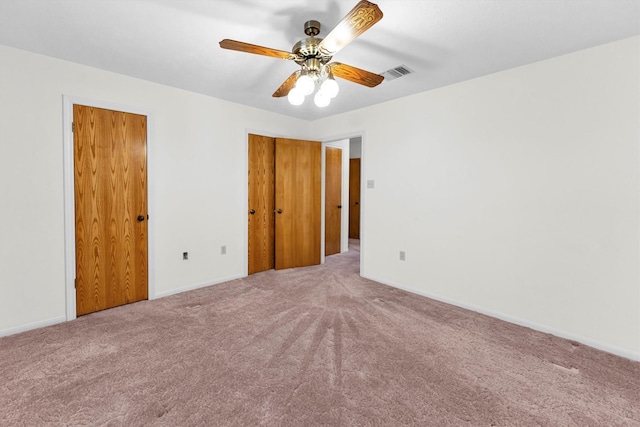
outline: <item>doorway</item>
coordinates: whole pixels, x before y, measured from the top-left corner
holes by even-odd
[[[361,178],[360,174],[361,166],[360,158],[350,158],[349,179],[349,239],[360,239],[360,194]]]
[[[325,150],[325,256],[330,256],[341,252],[342,204],[342,176],[343,162],[342,158],[343,154],[341,148],[327,146]]]
[[[76,300],[76,316],[148,299],[147,191],[147,160],[146,156],[147,132],[146,116],[95,107],[73,104],[74,183],[75,245],[76,273],[75,278]]]
[[[138,300],[155,298],[154,275],[155,260],[154,241],[154,230],[148,220],[153,218],[153,192],[152,169],[153,113],[147,110],[101,101],[63,95],[64,211],[65,235],[65,280],[66,320],[72,320],[86,311],[78,309],[76,289],[77,264],[76,259],[80,249],[85,260],[94,258],[94,265],[102,266],[102,272],[107,274],[107,270],[119,272],[125,271],[125,279],[115,279],[115,274],[106,279],[107,283],[115,283],[119,289],[120,297],[107,297],[106,291],[94,288],[88,292],[83,290],[83,306],[87,307],[87,295],[95,302],[95,293],[98,299],[111,300],[113,306]],[[109,215],[114,215],[114,221],[108,220],[116,234],[129,242],[118,248],[116,244],[101,248],[93,247],[98,241],[89,244],[91,250],[98,249],[99,257],[95,257],[95,252],[91,254],[87,253],[86,236],[84,249],[77,247],[75,177],[74,128],[80,124],[74,122],[74,106],[82,106],[88,108],[85,113],[92,110],[92,131],[85,127],[91,136],[97,138],[101,132],[95,122],[99,110],[110,110],[109,114],[114,121],[109,132],[120,133],[120,135],[109,135],[108,138],[117,138],[130,139],[135,127],[133,123],[138,121],[138,135],[144,142],[143,152],[115,160],[109,164],[109,171],[113,167],[114,180],[111,185],[122,187],[124,183],[131,188],[134,181],[144,181],[144,187],[137,187],[134,197],[144,205],[138,205],[123,198],[118,201],[106,202],[101,195],[99,204],[105,206],[110,205]],[[122,171],[116,172],[117,168],[135,170],[134,178],[126,178]],[[143,166],[133,166],[132,159],[141,153],[144,160]],[[128,218],[115,220],[115,214],[124,207]],[[134,233],[135,227],[145,231],[144,236]],[[94,310],[103,309],[101,305],[94,305]],[[105,190],[96,188],[96,196]],[[86,203],[89,196],[85,191],[83,196]],[[138,236],[143,243],[132,242]],[[91,180],[85,172],[82,179]],[[125,246],[130,255],[123,255]],[[104,222],[109,217],[101,217],[100,222]],[[84,280],[88,279],[84,272]],[[141,146],[137,145],[139,151]]]
[[[362,137],[355,137],[350,139],[349,179],[349,239],[360,239],[361,229],[361,177]]]

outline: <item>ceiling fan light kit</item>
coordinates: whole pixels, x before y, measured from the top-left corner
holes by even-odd
[[[328,77],[322,82],[321,86],[321,90],[325,93],[331,98],[335,98],[339,92],[339,87],[333,76],[331,72],[329,72]]]
[[[290,60],[300,65],[301,69],[295,72],[274,92],[273,97],[282,97],[286,96],[292,105],[301,105],[307,95],[311,95],[315,91],[314,101],[315,105],[321,108],[328,106],[331,100],[337,96],[339,88],[334,76],[369,87],[375,87],[383,81],[384,77],[352,66],[336,62],[329,62],[336,53],[380,20],[383,15],[378,6],[365,0],[361,0],[324,39],[316,37],[320,32],[321,24],[314,20],[307,21],[304,25],[304,32],[308,37],[297,42],[294,46],[291,53],[228,39],[223,40],[219,43],[222,48]]]
[[[328,106],[331,100],[337,96],[339,89],[338,85],[328,67],[322,66],[319,71],[302,71],[288,95],[289,102],[293,105],[301,105],[307,95],[310,95],[319,87],[314,98],[314,102],[316,106],[322,108]]]
[[[300,105],[304,102],[305,98],[305,94],[300,91],[299,89],[293,88],[288,94],[287,96],[289,101],[291,105],[296,105],[294,106]]]
[[[314,102],[317,107],[323,108],[328,106],[331,100],[331,98],[326,94],[321,91],[318,91],[314,97]]]

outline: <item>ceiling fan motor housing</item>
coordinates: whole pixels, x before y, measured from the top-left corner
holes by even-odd
[[[324,55],[319,52],[319,45],[323,39],[314,37],[319,34],[321,26],[320,22],[311,19],[304,24],[304,33],[310,37],[301,40],[294,45],[291,52],[298,57],[294,61],[311,71],[319,71],[321,66],[325,64],[331,60],[331,56]]]

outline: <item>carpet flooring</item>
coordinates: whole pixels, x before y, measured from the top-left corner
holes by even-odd
[[[74,321],[0,338],[0,426],[94,425],[123,426],[279,426],[294,425],[371,426],[419,425],[426,426],[640,426],[640,364],[568,341],[395,289],[359,277],[357,244],[348,253],[328,257],[325,266],[264,272],[245,278],[152,301],[146,301],[84,316]]]

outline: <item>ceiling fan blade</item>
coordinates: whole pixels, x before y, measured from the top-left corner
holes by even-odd
[[[384,79],[384,77],[380,75],[348,65],[336,62],[334,62],[327,65],[331,70],[334,76],[369,87],[374,87],[381,83]]]
[[[302,72],[299,70],[289,76],[281,86],[273,93],[272,97],[283,97],[288,95],[288,94],[294,86],[296,82],[298,77]]]
[[[342,20],[322,41],[318,47],[321,53],[328,56],[331,56],[344,47],[383,18],[383,14],[377,5],[369,2],[365,0],[361,0]]]
[[[221,48],[233,50],[255,54],[272,57],[283,59],[294,59],[297,57],[293,53],[269,48],[238,41],[227,39],[225,39],[219,42]]]

